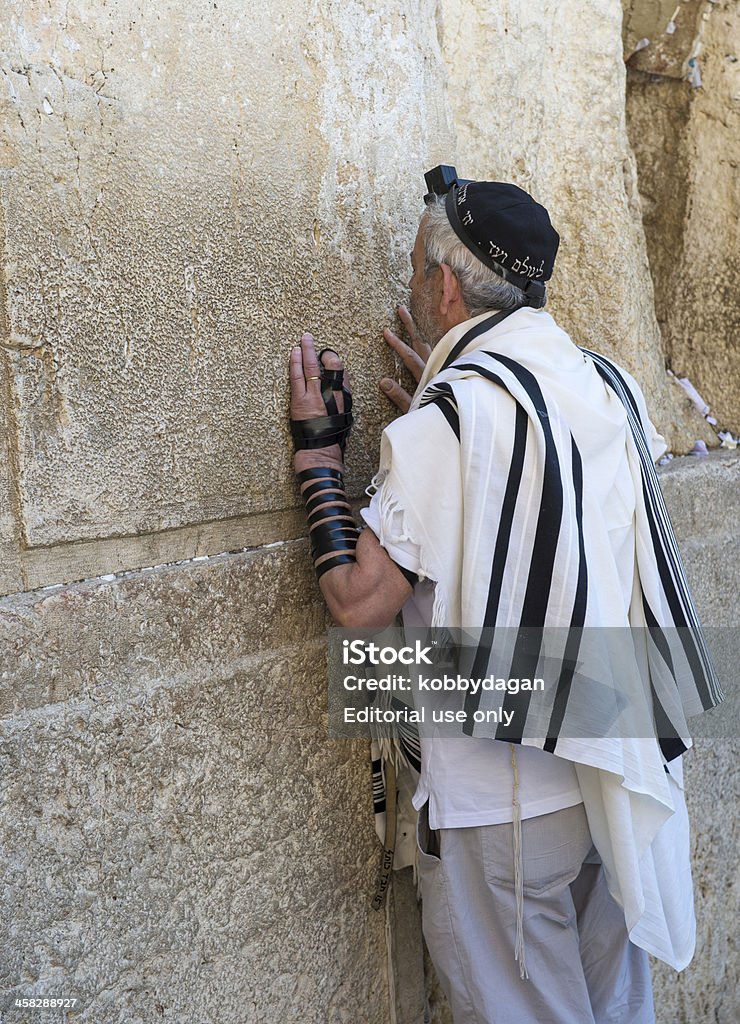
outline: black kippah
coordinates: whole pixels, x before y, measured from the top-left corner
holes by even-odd
[[[528,305],[538,308],[544,305],[545,290],[544,283],[551,278],[560,238],[552,226],[546,209],[535,201],[527,192],[510,183],[473,181],[460,186],[454,185],[447,194],[445,208],[452,228],[467,248],[489,268],[525,292]]]

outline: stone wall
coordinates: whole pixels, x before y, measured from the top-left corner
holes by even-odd
[[[468,176],[517,181],[546,205],[562,238],[550,294],[550,309],[578,343],[614,356],[638,377],[671,448],[688,451],[695,437],[712,438],[677,387],[666,375],[641,218],[635,162],[628,142],[625,121],[625,72],[620,31],[622,11],[619,0],[597,0],[584,5],[577,0],[548,0],[534,5],[512,0],[497,3],[442,0],[441,39],[449,70],[450,104],[458,131],[460,169]]]
[[[713,435],[663,368],[680,341],[665,342],[665,277],[656,238],[699,236],[700,218],[651,220],[642,178],[644,233],[635,167],[650,159],[626,131],[642,116],[633,84],[627,125],[619,2],[460,4],[455,0],[275,3],[67,0],[0,0],[0,594],[0,827],[6,907],[0,926],[0,993],[77,995],[80,1008],[67,1019],[102,1024],[137,1021],[388,1024],[393,1003],[403,1024],[417,1024],[421,999],[419,930],[391,944],[399,974],[394,992],[386,967],[386,919],[369,909],[378,854],[371,821],[367,747],[326,739],[324,609],[311,574],[290,468],[286,417],[288,348],[305,328],[348,355],[355,383],[357,419],[349,463],[349,489],[359,496],[376,465],[380,430],[391,414],[374,381],[398,370],[379,335],[404,290],[426,168],[455,161],[462,175],[514,179],[548,204],[564,241],[550,305],[576,339],[615,354],[644,383],[655,419],[677,452]],[[728,928],[716,882],[721,868],[706,841],[696,863],[716,916],[688,983],[659,975],[664,1024],[702,1020],[699,1008],[719,1006],[729,1022]],[[710,621],[732,598],[726,551],[698,514],[682,532],[712,573],[706,597]],[[693,459],[681,469],[673,507],[725,501],[734,483]],[[708,167],[680,141],[707,129],[693,93],[691,112],[672,100],[664,124],[684,126],[670,153],[685,154],[697,171],[685,176],[695,210]],[[701,803],[695,808],[699,831],[717,843],[730,842],[716,803],[709,818]],[[724,345],[721,319],[711,314],[705,345]],[[706,397],[719,409],[726,393],[707,376]],[[728,171],[716,202],[734,202]],[[687,333],[698,305],[680,307]],[[709,786],[697,757],[697,793]],[[400,886],[396,897],[408,910],[414,899]]]
[[[219,1024],[226,1021],[352,1021],[358,1004],[368,1024],[386,1024],[388,1011],[384,918],[369,909],[377,862],[365,744],[330,742],[326,737],[324,616],[311,577],[304,541],[274,549],[223,557],[31,594],[5,603],[2,625],[3,720],[1,726],[3,913],[0,931],[0,993],[76,997],[80,1003],[68,1021],[145,1023],[162,1020]],[[3,1021],[35,1021],[39,1014],[10,1011]],[[292,580],[293,587],[275,587],[275,580]]]
[[[1,116],[6,130],[0,165],[4,221],[4,368],[9,459],[14,471],[3,492],[5,543],[23,549],[5,569],[4,592],[69,578],[72,568],[58,564],[74,544],[87,574],[151,563],[140,538],[180,530],[162,552],[170,560],[232,546],[231,520],[261,523],[261,540],[278,540],[295,529],[284,400],[288,347],[307,326],[351,354],[355,373],[373,379],[384,358],[380,329],[389,320],[407,265],[416,214],[407,183],[419,189],[421,169],[449,154],[453,139],[446,114],[433,4],[363,4],[243,5],[240,1],[142,4],[132,1],[113,7],[98,3],[44,5],[5,2],[2,20],[6,34]],[[353,468],[355,487],[371,473],[383,411],[373,388],[358,393],[359,428]],[[189,528],[209,523],[224,524],[228,545],[212,534],[204,545]]]
[[[737,292],[740,275],[740,7],[732,0],[722,0],[714,4],[702,4],[701,33],[696,61],[702,87],[698,88],[675,76],[655,73],[649,64],[629,72],[627,102],[629,134],[637,161],[648,252],[655,286],[655,307],[668,365],[678,377],[689,378],[711,408],[720,428],[740,431],[740,391],[736,369],[740,331],[740,299]]]
[[[1,260],[0,582],[3,640],[2,708],[3,886],[8,908],[0,927],[0,993],[78,996],[81,1021],[356,1022],[358,1005],[371,1024],[385,1024],[390,1014],[384,919],[369,908],[377,863],[366,746],[327,741],[325,712],[325,617],[312,576],[292,477],[286,412],[288,348],[306,327],[350,355],[355,375],[370,382],[394,366],[380,335],[402,293],[417,213],[407,187],[454,146],[432,4],[169,2],[0,4]],[[350,486],[358,493],[374,469],[385,408],[374,384],[360,390]]]

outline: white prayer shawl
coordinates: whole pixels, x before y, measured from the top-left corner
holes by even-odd
[[[628,675],[660,725],[660,739],[576,739],[578,727],[568,725],[587,697],[564,688],[543,739],[517,738],[497,725],[475,725],[472,735],[514,740],[549,750],[575,763],[592,834],[603,862],[610,891],[623,909],[631,940],[680,971],[693,956],[694,934],[687,824],[678,755],[691,745],[684,718],[718,704],[723,697],[705,648],[657,480],[649,443],[656,437],[640,390],[629,375],[602,357],[579,350],[546,312],[521,309],[503,319],[486,314],[453,328],[433,350],[407,415],[396,419],[383,433],[379,471],[373,483],[378,489],[381,544],[410,539],[420,551],[419,577],[436,581],[432,627],[568,627],[577,644],[581,626],[654,627]],[[625,528],[635,524],[633,599],[627,613],[624,604],[623,565],[617,564],[602,511],[606,497],[619,501],[619,481],[631,478],[624,496],[635,495],[635,508],[625,499]],[[681,643],[659,629],[681,626]]]

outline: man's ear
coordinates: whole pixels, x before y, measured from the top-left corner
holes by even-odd
[[[440,299],[440,312],[443,316],[455,309],[461,301],[461,294],[459,281],[456,275],[449,265],[443,263],[439,265],[442,273],[442,293]]]

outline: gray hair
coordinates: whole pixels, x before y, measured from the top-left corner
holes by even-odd
[[[458,278],[464,304],[471,317],[493,310],[516,309],[525,305],[525,295],[521,288],[508,282],[489,268],[470,251],[458,237],[450,224],[445,209],[445,197],[436,195],[426,208],[424,241],[425,255],[425,275],[442,263],[448,264]]]

